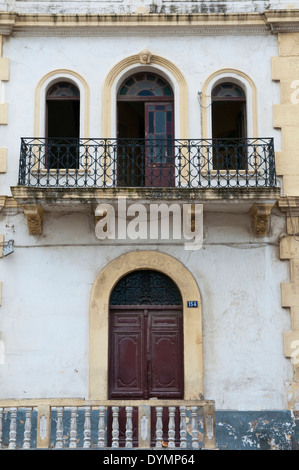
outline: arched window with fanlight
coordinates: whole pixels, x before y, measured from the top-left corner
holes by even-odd
[[[47,168],[52,169],[74,169],[78,168],[78,141],[80,130],[80,91],[73,83],[64,81],[53,84],[48,90],[46,97],[46,136],[48,139],[48,151],[46,163]]]
[[[246,97],[242,88],[235,83],[225,82],[215,86],[212,91],[212,135],[214,148],[213,159],[213,167],[217,169],[229,170],[230,169],[245,169],[246,165],[246,155],[244,147],[244,140],[247,136],[246,129]]]
[[[173,150],[174,128],[174,97],[172,87],[163,77],[151,72],[143,72],[128,77],[120,85],[117,96],[117,112],[118,122],[117,126],[118,146],[118,186],[174,186],[174,161]]]

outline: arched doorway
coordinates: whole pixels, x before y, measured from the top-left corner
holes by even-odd
[[[159,271],[147,270],[138,270],[130,273],[121,278],[114,288],[110,297],[109,334],[109,386],[108,393],[109,399],[184,399],[184,365],[183,318],[182,299],[179,289],[169,277]],[[120,439],[120,446],[124,445],[125,437],[125,425],[126,421],[125,410],[121,408],[119,425]],[[133,407],[133,444],[137,445],[138,436],[137,423],[137,409]],[[168,409],[163,410],[164,432],[167,436]],[[156,415],[152,412],[152,437],[154,434]],[[175,418],[177,431],[179,428],[179,413],[176,409]],[[112,416],[110,412],[108,423],[110,428]]]
[[[163,77],[151,72],[142,72],[131,76],[123,81],[118,90],[117,97],[117,125],[118,147],[118,186],[149,186],[162,187],[174,185],[174,98],[173,91],[169,83]]]
[[[169,277],[157,271],[147,270],[139,270],[128,274],[119,281],[112,292],[110,300],[109,339],[109,398],[137,399],[168,398],[184,399],[183,323],[182,298],[178,288]]]
[[[119,256],[106,265],[99,273],[94,283],[91,291],[89,311],[90,320],[89,325],[90,338],[89,343],[89,399],[94,400],[106,400],[108,396],[108,371],[109,367],[108,352],[109,325],[110,313],[109,306],[112,292],[121,278],[134,271],[145,270],[159,271],[163,266],[163,273],[169,277],[179,288],[182,298],[182,303],[184,330],[184,399],[200,399],[204,394],[203,371],[202,328],[202,312],[201,295],[197,283],[191,273],[182,263],[172,256],[157,251],[147,250],[136,250]],[[188,308],[188,301],[196,299],[197,305],[192,308]]]

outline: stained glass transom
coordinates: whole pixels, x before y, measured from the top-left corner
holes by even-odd
[[[78,98],[80,94],[78,88],[74,85],[68,82],[61,82],[54,84],[49,90],[46,97],[58,98],[71,97]]]
[[[120,97],[129,96],[133,97],[136,96],[144,97],[153,96],[164,96],[169,97],[173,96],[173,92],[169,84],[165,80],[158,76],[154,74],[150,73],[145,73],[141,74],[138,74],[127,79],[121,86],[118,94]]]
[[[172,280],[167,276],[160,272],[145,270],[133,272],[123,277],[116,285],[111,295],[110,301],[110,305],[182,305],[182,298],[179,290]]]
[[[243,90],[237,85],[233,83],[221,83],[220,85],[216,86],[213,90],[212,94],[213,98],[223,99],[232,98],[241,98],[245,99],[245,96]]]

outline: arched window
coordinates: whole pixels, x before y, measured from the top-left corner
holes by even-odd
[[[165,79],[154,73],[145,72],[136,74],[124,80],[118,89],[117,100],[117,108],[118,118],[117,133],[119,141],[118,166],[118,186],[172,186],[174,182],[174,173],[173,150],[174,127],[173,90]]]
[[[46,97],[46,136],[49,140],[49,145],[47,159],[47,167],[54,169],[69,168],[67,169],[78,168],[78,141],[80,129],[80,93],[77,87],[73,84],[69,82],[57,82],[49,88]]]
[[[173,92],[170,86],[164,79],[157,75],[152,73],[140,73],[125,80],[121,86],[119,90],[119,97],[150,97],[166,97],[168,98],[173,96]]]
[[[245,160],[244,141],[246,137],[246,98],[243,90],[238,84],[227,82],[223,82],[213,88],[212,93],[212,139],[219,139],[218,143],[221,143],[221,148],[218,147],[217,140],[215,143],[213,161],[214,168],[227,170],[228,169],[245,169],[246,159]]]

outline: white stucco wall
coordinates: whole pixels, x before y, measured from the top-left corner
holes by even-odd
[[[246,215],[209,213],[204,216],[204,245],[200,251],[186,251],[183,247],[165,246],[119,246],[109,247],[95,238],[92,214],[46,214],[44,218],[44,234],[40,236],[29,236],[23,214],[6,217],[6,237],[15,239],[15,253],[1,260],[0,277],[4,279],[0,323],[1,338],[5,346],[5,361],[0,367],[1,398],[51,397],[88,397],[89,347],[89,301],[92,285],[100,271],[114,258],[133,249],[158,249],[175,257],[184,263],[197,280],[202,295],[205,398],[216,400],[217,409],[257,410],[262,409],[285,409],[284,385],[292,379],[292,365],[283,355],[283,332],[290,329],[289,310],[281,308],[280,283],[289,280],[288,263],[279,261],[277,237],[283,230],[283,219],[279,213],[272,217],[271,235],[261,242],[252,236],[250,218]]]
[[[20,149],[20,137],[34,137],[34,108],[36,87],[45,75],[59,69],[67,69],[77,73],[84,78],[90,88],[90,137],[102,137],[102,90],[105,79],[110,70],[120,61],[147,48],[154,54],[158,55],[172,62],[183,74],[188,87],[189,107],[189,138],[202,138],[201,119],[201,107],[197,93],[202,91],[203,85],[210,75],[224,68],[238,70],[249,76],[257,88],[257,113],[258,135],[248,135],[248,137],[274,137],[276,150],[280,150],[280,131],[273,128],[272,105],[280,100],[279,84],[271,80],[271,57],[277,55],[277,37],[270,35],[252,35],[201,37],[181,36],[128,37],[124,40],[120,37],[24,37],[3,38],[3,56],[10,58],[10,80],[2,83],[3,101],[8,103],[8,126],[0,126],[0,136],[1,146],[8,148],[7,159],[7,172],[1,181],[3,193],[8,193],[11,187],[17,183],[17,171]],[[179,129],[177,124],[176,137],[179,138]],[[115,103],[112,103],[113,112],[115,112]],[[45,130],[41,129],[41,137]],[[233,46],[234,54],[230,53]]]
[[[0,339],[5,346],[4,363],[0,365],[1,398],[58,397],[88,397],[89,324],[88,317],[91,288],[97,276],[110,260],[137,247],[120,245],[110,246],[102,245],[95,237],[93,216],[90,212],[76,213],[69,212],[45,214],[43,236],[29,236],[25,216],[21,214],[1,215],[0,230],[6,240],[13,238],[15,242],[15,254],[0,260],[0,279],[3,283],[0,313]],[[289,280],[289,262],[279,260],[278,236],[284,232],[284,218],[278,211],[271,219],[271,235],[263,240],[253,238],[248,214],[234,214],[208,213],[204,219],[205,238],[202,250],[191,252],[175,246],[142,246],[142,249],[160,249],[182,261],[197,280],[202,295],[203,311],[205,397],[216,401],[217,409],[283,409],[285,405],[285,382],[292,380],[292,364],[283,354],[283,332],[290,329],[289,311],[281,307],[280,284]],[[146,48],[153,53],[171,61],[182,71],[188,85],[189,103],[189,136],[201,139],[201,113],[198,95],[206,79],[213,73],[222,68],[238,69],[250,77],[257,87],[258,137],[274,137],[276,150],[280,149],[280,133],[272,127],[272,105],[280,100],[279,85],[271,80],[271,57],[277,55],[277,39],[274,35],[202,36],[146,36],[113,37],[109,36],[71,37],[28,37],[17,35],[3,40],[3,56],[10,58],[10,80],[2,84],[3,101],[9,104],[8,126],[0,126],[1,147],[7,147],[7,173],[1,176],[1,194],[9,195],[11,186],[17,184],[20,137],[34,137],[34,100],[36,86],[45,75],[60,68],[69,69],[83,76],[90,89],[90,137],[101,137],[102,121],[102,87],[108,73],[117,62]]]

